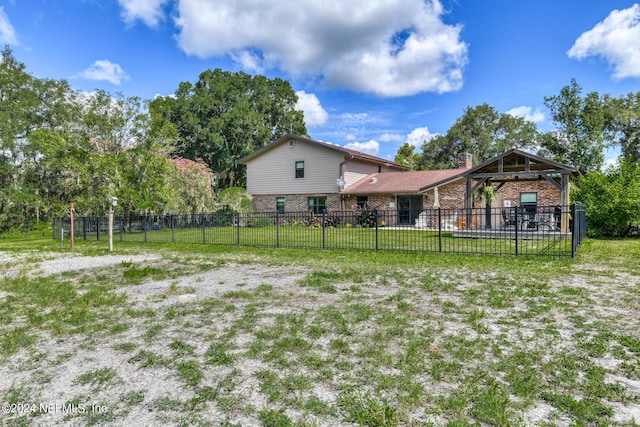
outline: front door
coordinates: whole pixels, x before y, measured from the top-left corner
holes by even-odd
[[[424,198],[421,196],[397,196],[398,216],[398,225],[411,225],[415,224],[415,220],[421,212],[423,208],[422,202]]]

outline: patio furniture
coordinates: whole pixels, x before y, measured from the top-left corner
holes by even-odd
[[[507,214],[505,210],[502,210],[502,214],[504,226],[507,227],[511,226],[515,226],[518,224],[517,223],[516,219],[512,216],[507,216]]]
[[[548,214],[541,214],[537,215],[538,227],[538,229],[546,230],[547,231],[553,231],[556,229],[554,215],[550,213]]]

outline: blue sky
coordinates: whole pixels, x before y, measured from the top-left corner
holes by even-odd
[[[533,2],[510,0],[367,0],[111,0],[0,0],[0,43],[10,45],[17,59],[26,64],[28,72],[38,77],[68,80],[75,89],[85,91],[100,89],[148,99],[173,93],[182,81],[196,82],[202,70],[219,68],[288,79],[299,96],[299,108],[304,111],[310,137],[392,159],[405,140],[419,147],[423,140],[446,132],[467,108],[486,103],[502,112],[522,116],[537,123],[539,130],[553,129],[543,97],[555,95],[574,78],[584,91],[617,96],[640,91],[640,4],[619,0],[540,0]]]

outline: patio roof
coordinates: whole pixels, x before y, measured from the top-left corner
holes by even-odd
[[[497,184],[496,188],[500,189],[506,182],[529,181],[544,181],[558,188],[561,192],[561,205],[565,206],[569,205],[569,182],[580,174],[577,168],[516,149],[511,149],[470,169],[463,174],[466,180],[465,208],[472,207],[472,196],[475,191],[482,186]],[[568,215],[562,214],[561,227],[562,232],[567,232],[569,225]],[[469,209],[467,223],[471,221],[471,214]]]
[[[576,177],[580,174],[577,168],[541,157],[536,155],[515,149],[511,149],[466,171],[465,176],[473,179],[492,178],[491,181],[541,180],[549,176],[567,174],[572,177]]]

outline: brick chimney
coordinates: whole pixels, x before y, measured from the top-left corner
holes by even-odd
[[[458,168],[461,169],[471,169],[473,166],[473,162],[472,155],[469,153],[460,153],[458,157]]]

